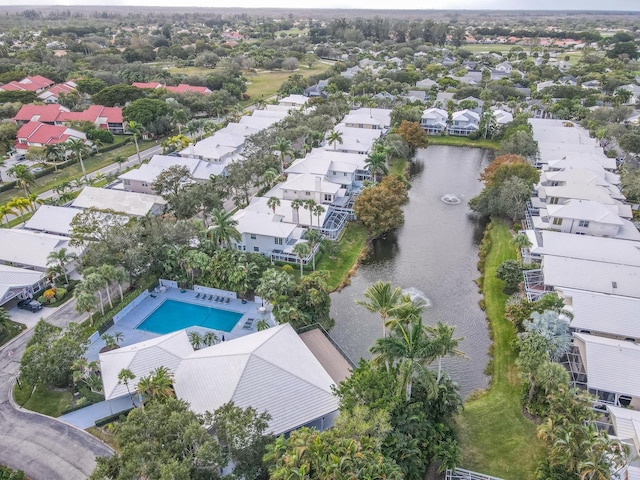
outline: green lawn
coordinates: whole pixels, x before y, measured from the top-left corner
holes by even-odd
[[[299,74],[306,78],[324,71],[331,66],[323,63],[317,63],[311,68],[301,64],[298,70],[292,72],[279,70],[275,71],[259,71],[256,73],[246,73],[245,76],[248,80],[247,93],[251,98],[248,102],[242,102],[242,104],[250,104],[261,99],[266,99],[276,94],[281,85],[287,80],[290,75]]]
[[[76,163],[65,168],[44,176],[37,179],[35,184],[31,189],[32,193],[40,194],[51,189],[64,182],[70,182],[82,176],[82,170],[80,164]],[[99,153],[83,161],[88,174],[114,163],[114,159],[118,156],[126,158],[136,153],[135,145],[131,143],[106,153]],[[14,189],[0,193],[0,204],[8,201],[17,196],[24,196],[24,190],[16,188]],[[154,141],[139,141],[139,147],[141,151],[157,143]]]
[[[407,159],[401,158],[392,158],[389,163],[389,174],[394,175],[404,175],[406,166],[408,162]]]
[[[0,335],[0,347],[6,343],[10,340],[15,337],[23,331],[26,327],[25,325],[20,323],[14,322],[9,320],[6,326],[6,332]]]
[[[367,231],[360,223],[350,222],[347,226],[342,238],[339,242],[336,254],[332,257],[325,253],[316,266],[316,270],[327,270],[330,274],[328,284],[330,290],[333,291],[340,287],[347,278],[347,276],[354,266],[366,244],[367,238]]]
[[[492,382],[488,391],[474,397],[465,404],[464,410],[457,420],[463,458],[462,467],[508,480],[522,480],[533,479],[536,465],[543,450],[542,444],[536,437],[536,425],[522,415],[521,391],[515,359],[517,355],[512,345],[516,337],[512,324],[504,317],[504,305],[507,297],[502,291],[504,283],[495,277],[496,268],[506,259],[516,259],[516,250],[511,242],[512,237],[507,225],[501,221],[493,220],[489,227],[488,235],[489,247],[484,270],[483,292],[493,340],[491,368]]]
[[[462,136],[451,136],[431,135],[429,138],[429,145],[441,145],[461,147],[483,148],[488,149],[498,149],[500,146],[500,142],[495,140],[479,139],[475,140]]]
[[[31,394],[33,387],[22,382],[20,389],[16,384],[14,391],[14,398],[17,403],[26,409],[57,418],[60,414],[71,405],[72,399],[72,393],[68,390],[48,390],[43,387],[38,387],[32,396]]]

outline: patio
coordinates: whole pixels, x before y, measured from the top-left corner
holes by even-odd
[[[187,331],[196,331],[202,334],[213,331],[219,339],[227,340],[240,337],[255,332],[257,328],[257,323],[261,320],[270,320],[271,316],[259,303],[237,299],[235,293],[196,285],[193,290],[178,289],[174,282],[160,280],[161,287],[152,292],[145,292],[130,304],[132,308],[125,307],[123,311],[114,317],[114,325],[104,333],[114,336],[117,331],[122,334],[123,339],[119,346],[127,346],[161,336],[159,334],[135,328],[141,323],[166,300],[171,300],[240,313],[243,315],[230,332],[214,330],[199,326],[190,327]],[[98,360],[100,351],[106,344],[96,332],[91,338],[91,343],[87,349],[86,356],[89,361]],[[216,302],[215,297],[224,297],[225,302]]]

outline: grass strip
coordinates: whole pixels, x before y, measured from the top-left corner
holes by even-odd
[[[488,369],[492,375],[492,382],[489,389],[473,396],[467,401],[463,412],[457,419],[458,431],[463,457],[462,467],[508,480],[525,480],[535,478],[535,469],[543,450],[541,442],[536,438],[536,425],[523,415],[521,400],[521,388],[515,361],[517,356],[514,347],[516,336],[513,326],[504,316],[504,308],[507,297],[503,292],[504,283],[495,277],[496,269],[506,260],[516,258],[516,250],[511,241],[512,237],[508,227],[504,222],[494,219],[488,227],[480,250],[481,260],[484,266],[481,284],[484,297],[484,302],[493,340],[491,362]]]
[[[500,141],[484,139],[478,139],[474,140],[463,136],[433,135],[429,137],[429,145],[438,145],[462,147],[480,148],[497,150],[500,146]]]
[[[16,385],[13,391],[16,403],[26,409],[53,417],[59,417],[65,409],[68,409],[72,401],[72,394],[68,389],[50,390],[43,386],[38,386],[33,392],[33,386],[21,381],[20,387]]]
[[[330,291],[334,291],[348,284],[348,279],[357,265],[357,262],[366,245],[367,239],[367,232],[365,227],[359,223],[353,222],[349,222],[342,237],[338,243],[336,251],[331,255],[324,253],[321,259],[316,266],[316,270],[325,270],[329,272],[328,284]]]

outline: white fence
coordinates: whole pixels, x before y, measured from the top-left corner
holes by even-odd
[[[502,479],[464,469],[457,468],[453,470],[447,469],[446,473],[445,480],[502,480]]]
[[[145,289],[144,291],[125,307],[119,312],[113,316],[113,324],[117,324],[120,319],[126,315],[135,307],[141,303],[150,293]]]

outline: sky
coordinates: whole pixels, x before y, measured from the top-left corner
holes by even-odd
[[[315,2],[302,2],[298,0],[231,0],[226,2],[219,0],[111,0],[107,2],[103,0],[0,0],[0,5],[63,5],[67,6],[80,5],[129,5],[152,6],[182,6],[203,7],[270,8],[299,9],[308,6],[313,8],[336,9],[344,8],[365,9],[465,9],[474,10],[478,9],[507,10],[617,10],[636,11],[640,10],[640,0],[484,0],[398,0],[394,1],[384,0],[325,0],[319,3]]]

